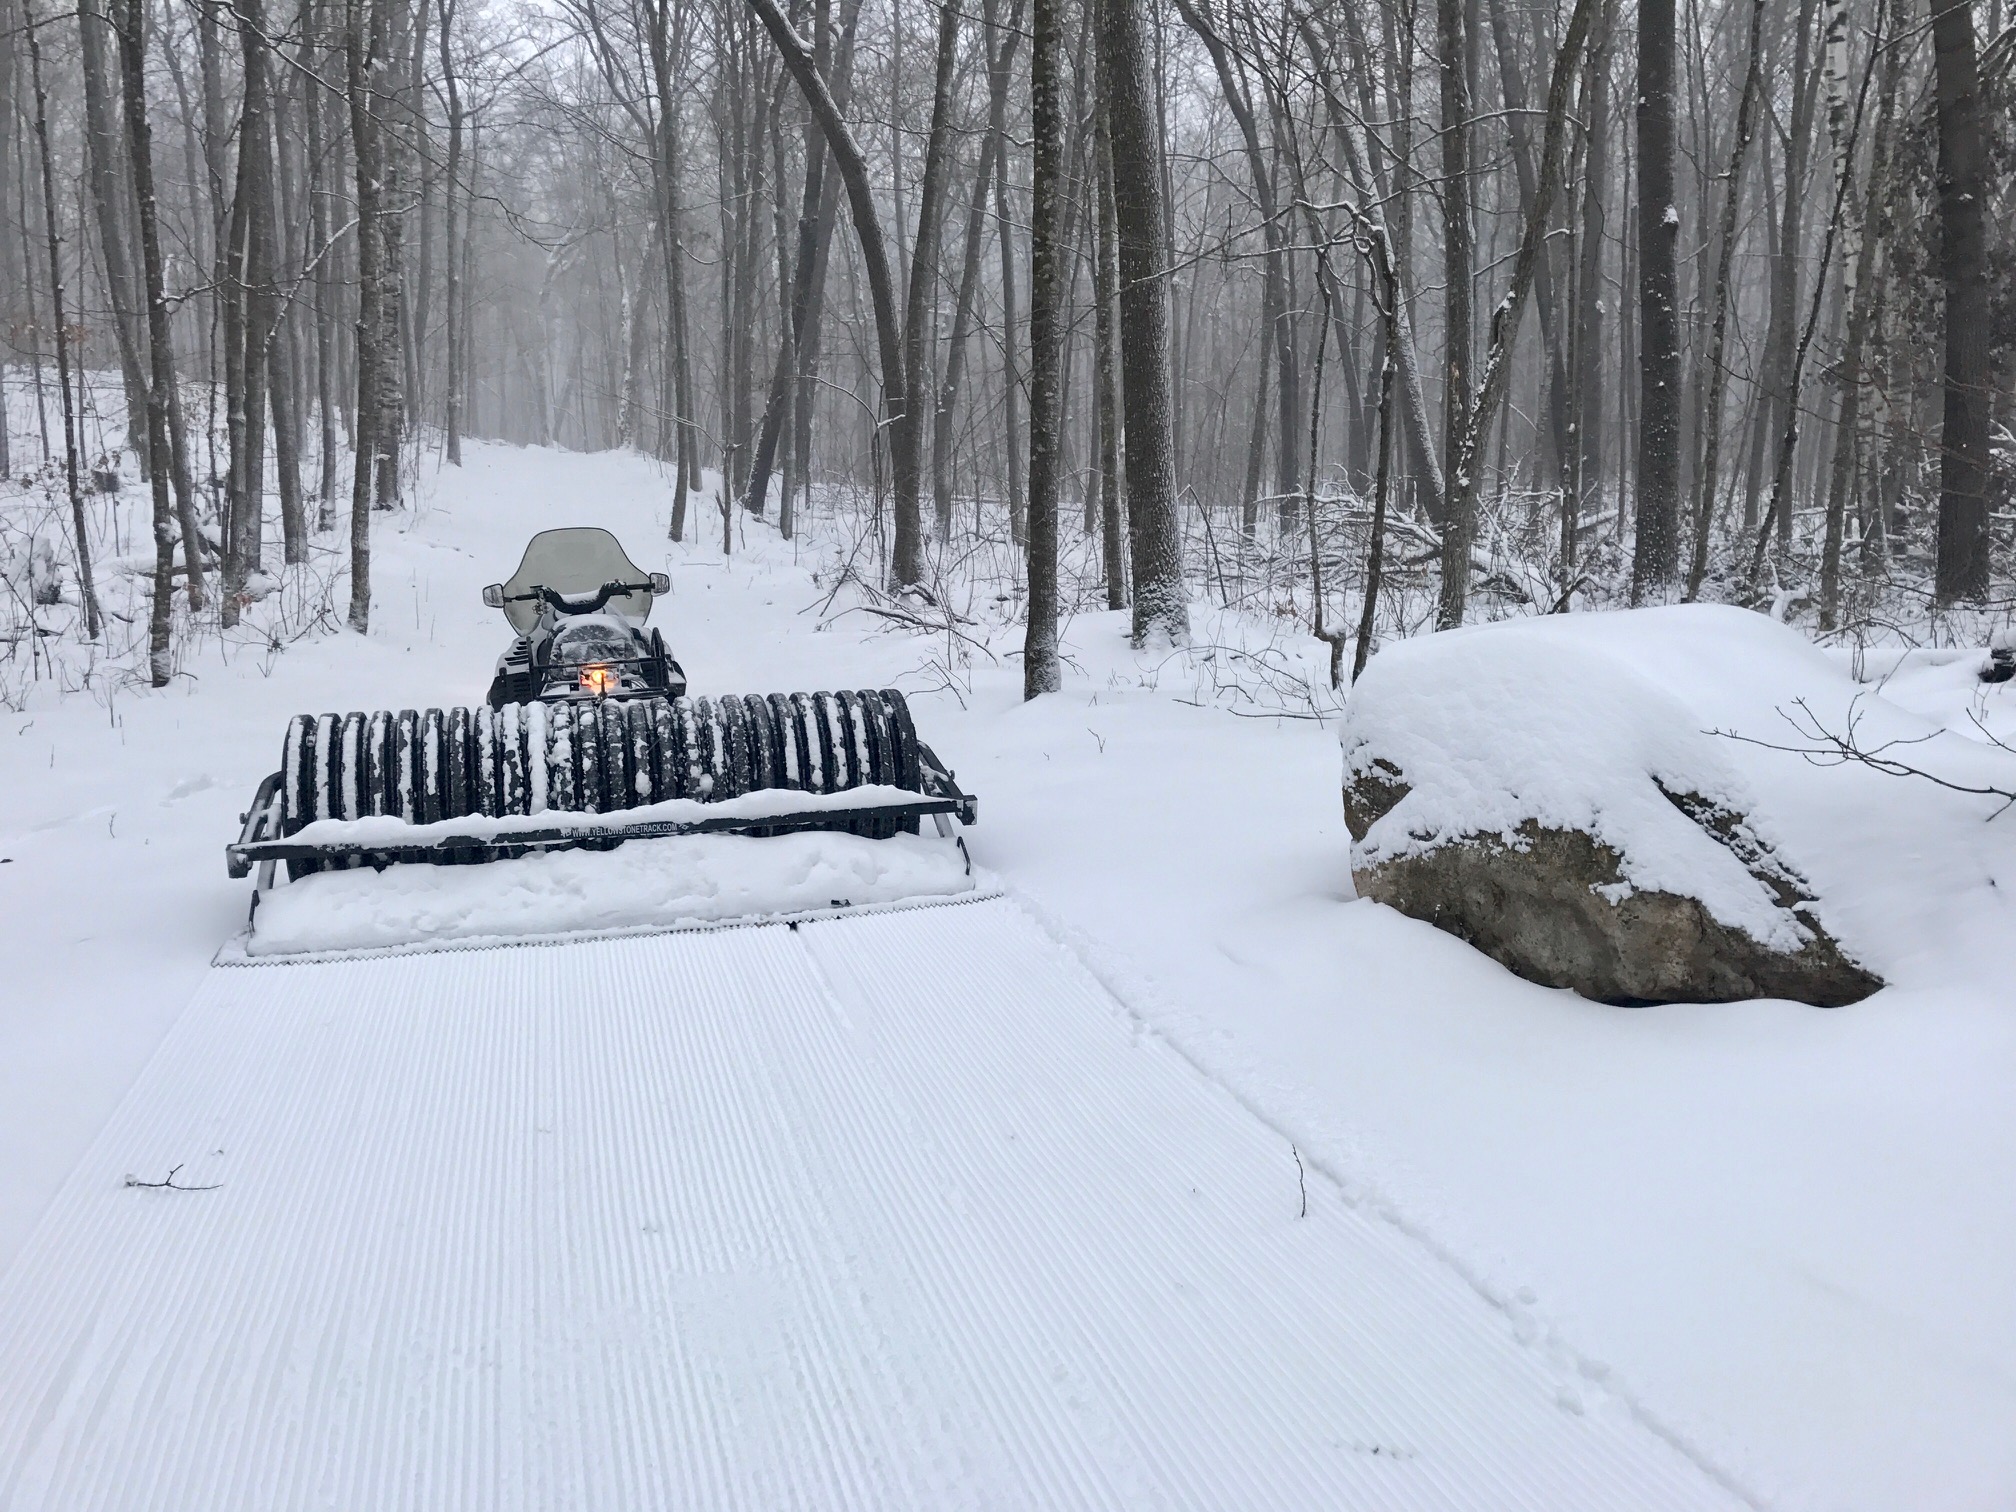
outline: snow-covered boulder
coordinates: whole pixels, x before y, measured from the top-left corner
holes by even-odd
[[[1780,851],[1721,740],[1669,693],[1604,646],[1603,624],[1636,616],[1590,615],[1569,631],[1559,619],[1510,621],[1397,642],[1383,649],[1353,689],[1343,728],[1345,816],[1353,839],[1352,870],[1359,893],[1463,938],[1521,976],[1603,1001],[1720,1001],[1773,996],[1832,1006],[1858,1002],[1883,984],[1847,954],[1822,923],[1813,890]],[[1760,634],[1789,634],[1757,617]]]

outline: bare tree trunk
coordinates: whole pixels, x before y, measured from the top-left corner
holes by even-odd
[[[1638,473],[1632,589],[1634,600],[1671,582],[1677,573],[1681,386],[1676,259],[1679,219],[1674,190],[1673,84],[1676,37],[1675,0],[1640,0],[1638,22],[1638,167],[1639,293],[1641,335]]]
[[[1944,410],[1940,444],[1940,489],[1935,594],[1941,604],[1986,599],[1989,582],[1988,493],[1992,404],[1983,194],[1986,186],[1981,91],[1970,0],[1933,0],[1932,13],[1939,148],[1940,265],[1944,288]]]
[[[18,61],[15,44],[17,32],[8,0],[0,0],[0,217],[4,217],[15,198],[15,155],[12,137],[18,117],[16,96]],[[0,328],[12,329],[20,315],[15,301],[24,279],[15,253],[27,251],[12,235],[0,234]],[[0,481],[12,477],[11,436],[5,405],[7,369],[4,354],[0,354]],[[27,232],[23,226],[22,242]]]
[[[796,433],[790,456],[796,482],[787,481],[787,494],[809,501],[814,416],[817,409],[818,380],[825,309],[825,295],[840,188],[830,169],[823,137],[814,118],[807,132],[808,162],[814,143],[822,165],[820,216],[802,316],[794,322],[797,391],[791,414]],[[815,62],[830,78],[836,107],[843,109],[851,95],[855,42],[861,0],[844,0],[836,37],[830,32],[815,37]],[[780,527],[788,534],[796,530],[795,506],[791,504]]]
[[[127,223],[129,196],[122,169],[119,134],[113,120],[112,93],[106,71],[105,44],[109,25],[101,0],[81,0],[78,12],[90,186],[127,403],[127,444],[145,469],[149,464],[144,417],[146,387],[143,319],[131,264],[131,246]]]
[[[1758,536],[1746,577],[1753,586],[1762,571],[1764,554],[1775,534],[1781,557],[1788,555],[1792,528],[1794,469],[1802,423],[1801,390],[1804,368],[1823,311],[1829,268],[1852,181],[1846,176],[1837,181],[1826,221],[1808,314],[1795,348],[1788,374],[1782,436],[1779,442],[1770,503],[1770,515]],[[1862,110],[1878,56],[1873,48],[1861,81],[1845,155],[1852,160],[1861,124]]]
[[[1028,602],[1023,662],[1025,700],[1059,690],[1057,555],[1059,503],[1059,425],[1063,374],[1061,370],[1065,248],[1062,236],[1062,210],[1066,193],[1061,92],[1063,0],[1032,0],[1031,76],[1033,177],[1029,334]]]
[[[418,181],[416,190],[409,190],[408,206],[417,210],[419,244],[416,277],[403,280],[399,326],[402,343],[404,383],[401,423],[403,437],[424,418],[426,397],[426,365],[423,345],[427,337],[434,231],[434,185],[438,160],[429,139],[427,120],[419,102],[433,9],[423,0],[410,0],[411,43],[403,48],[404,86],[400,112],[406,129],[399,132],[402,165],[410,163]]]
[[[1102,487],[1103,566],[1108,610],[1126,608],[1127,596],[1123,534],[1124,465],[1120,445],[1120,417],[1124,407],[1115,350],[1118,318],[1118,244],[1110,132],[1102,112],[1097,134],[1096,177],[1095,342],[1094,379],[1097,391],[1096,411],[1100,441],[1098,464]]]
[[[1399,300],[1395,313],[1400,343],[1396,378],[1407,465],[1429,520],[1439,528],[1446,516],[1446,483],[1435,451],[1410,317],[1407,311],[1408,278],[1406,256],[1410,196],[1392,192],[1380,159],[1371,150],[1377,138],[1361,139],[1360,128],[1338,92],[1327,52],[1312,25],[1305,22],[1301,30],[1316,65],[1318,83],[1324,92],[1332,131],[1342,150],[1347,177],[1362,204],[1370,206],[1398,205],[1398,226],[1388,229],[1383,211],[1368,211],[1368,218],[1388,234],[1388,254]],[[1347,5],[1343,8],[1350,50],[1361,57],[1370,53],[1355,11]],[[1361,120],[1376,119],[1369,70],[1358,70]]]
[[[240,143],[229,238],[225,334],[227,424],[229,460],[223,624],[235,625],[250,575],[260,569],[263,550],[264,447],[269,342],[275,301],[272,286],[272,146],[264,0],[242,0],[243,8],[235,12],[243,57],[244,97],[239,131]]]
[[[1746,62],[1717,232],[1719,253],[1711,299],[1710,339],[1706,359],[1707,391],[1699,421],[1704,433],[1703,453],[1694,512],[1692,549],[1685,595],[1690,602],[1698,595],[1707,570],[1709,541],[1715,516],[1722,434],[1722,414],[1727,380],[1725,352],[1743,172],[1755,128],[1755,116],[1762,89],[1762,33],[1769,0],[1752,0],[1746,46]]]
[[[1144,24],[1137,0],[1104,0],[1100,44],[1113,157],[1119,262],[1128,516],[1133,575],[1133,638],[1136,646],[1189,641],[1188,595],[1183,573],[1170,422],[1165,235],[1159,156],[1160,142],[1151,89]]]
[[[914,521],[919,496],[918,417],[911,413],[902,331],[898,316],[891,264],[864,156],[851,129],[847,126],[818,70],[809,45],[771,0],[747,0],[767,29],[819,122],[847,193],[874,308],[896,517],[901,518],[907,509]],[[901,559],[891,565],[896,587],[905,587],[918,581],[918,563],[911,562],[912,575],[905,578]]]
[[[119,47],[126,133],[135,189],[152,372],[145,398],[155,562],[149,633],[149,671],[152,687],[166,687],[172,676],[171,646],[174,553],[176,525],[169,493],[173,461],[168,424],[168,397],[176,386],[169,315],[166,299],[152,156],[152,134],[145,92],[144,31],[140,0],[112,0],[112,19]],[[193,538],[185,537],[186,570],[192,581],[201,581],[200,549]]]
[[[273,225],[275,324],[268,357],[270,401],[277,484],[281,505],[284,562],[295,566],[307,561],[309,524],[306,513],[302,479],[303,427],[306,410],[304,310],[298,297],[312,251],[306,244],[300,113],[305,110],[310,79],[297,68],[282,66],[274,98],[274,185],[276,217]],[[274,55],[285,63],[285,54],[276,48]],[[303,19],[297,6],[295,21]]]
[[[1465,450],[1464,419],[1472,404],[1471,358],[1473,346],[1472,289],[1475,250],[1469,198],[1469,97],[1463,0],[1437,0],[1442,184],[1445,229],[1443,270],[1445,285],[1444,450],[1450,506],[1442,526],[1440,590],[1436,623],[1444,630],[1461,624],[1465,607],[1479,478],[1462,476],[1457,458]],[[1483,459],[1480,446],[1467,450],[1473,468]]]
[[[1544,248],[1547,224],[1563,172],[1571,90],[1586,37],[1601,0],[1576,0],[1554,62],[1547,96],[1545,129],[1536,191],[1514,260],[1508,291],[1494,312],[1477,392],[1464,419],[1456,465],[1451,470],[1450,516],[1443,535],[1443,595],[1437,618],[1440,629],[1461,625],[1469,569],[1467,531],[1460,570],[1450,572],[1450,537],[1465,521],[1474,521],[1483,447],[1510,381],[1512,347],[1537,264]]]
[[[370,521],[381,408],[384,287],[382,269],[384,249],[378,86],[384,65],[391,0],[344,0],[346,72],[357,208],[356,246],[359,293],[355,340],[357,355],[351,514],[351,596],[347,623],[358,634],[368,634],[370,602]]]
[[[1295,498],[1301,482],[1299,428],[1303,420],[1299,395],[1299,366],[1288,289],[1287,260],[1288,227],[1277,202],[1272,171],[1263,152],[1254,109],[1237,73],[1233,53],[1206,15],[1184,0],[1177,1],[1186,23],[1198,34],[1212,57],[1223,93],[1239,129],[1262,223],[1264,246],[1262,323],[1272,331],[1279,420],[1276,457],[1276,491],[1283,529],[1292,524]]]
[[[1569,474],[1568,448],[1570,444],[1567,399],[1569,381],[1564,351],[1567,323],[1555,297],[1554,258],[1551,248],[1544,249],[1535,271],[1534,304],[1540,326],[1545,356],[1545,431],[1557,480]],[[1507,15],[1506,0],[1489,0],[1490,16],[1499,63],[1509,139],[1514,160],[1522,214],[1528,213],[1536,186],[1525,79],[1519,63]]]
[[[101,633],[100,610],[96,599],[91,547],[81,485],[76,413],[70,383],[70,338],[60,246],[60,236],[38,23],[33,0],[22,0],[34,98],[34,127],[38,143],[57,360],[65,445],[65,475],[70,506],[79,592],[87,639],[97,640]]]
[[[810,414],[815,404],[816,342],[832,233],[841,192],[838,179],[826,172],[827,151],[821,129],[808,110],[804,134],[805,169],[794,256],[787,253],[785,222],[779,214],[780,306],[779,348],[744,495],[744,508],[760,515],[787,424],[791,427],[779,524],[780,533],[790,539],[796,528],[794,504],[796,452],[810,452]],[[844,109],[851,92],[852,42],[861,0],[849,0],[843,5],[840,45],[836,56],[829,10],[822,0],[815,13],[814,65],[827,81],[837,109]],[[782,135],[777,140],[779,184],[782,188]]]
[[[1392,408],[1401,348],[1400,290],[1390,258],[1389,242],[1383,222],[1373,221],[1367,239],[1374,303],[1380,313],[1383,333],[1383,357],[1380,373],[1373,514],[1368,541],[1365,578],[1351,677],[1353,684],[1362,673],[1372,652],[1382,580],[1384,539],[1389,497],[1392,450]]]
[[[1241,497],[1242,505],[1241,526],[1243,535],[1249,543],[1256,537],[1263,482],[1271,374],[1270,357],[1273,325],[1263,320],[1256,339],[1258,344],[1254,403],[1246,450],[1246,469]]]
[[[452,48],[456,0],[441,0],[437,46],[446,102],[448,135],[443,195],[445,280],[446,371],[444,389],[444,438],[446,461],[459,468],[462,464],[463,396],[465,380],[467,335],[462,308],[462,239],[467,233],[467,211],[458,223],[456,208],[461,185],[465,112]]]
[[[1019,545],[1026,541],[1027,499],[1019,425],[1022,374],[1017,357],[1017,322],[1013,230],[1007,199],[1007,153],[998,154],[994,184],[994,200],[1001,257],[1001,279],[1003,312],[1001,328],[1005,448],[1008,460],[1010,538]]]
[[[1876,216],[1889,179],[1897,89],[1902,71],[1903,51],[1893,43],[1885,47],[1881,93],[1865,198],[1852,233],[1853,246],[1844,250],[1845,341],[1840,366],[1840,393],[1828,485],[1821,579],[1820,618],[1823,629],[1834,629],[1839,617],[1843,539],[1863,426],[1862,395],[1867,382],[1864,371],[1869,336],[1882,300],[1874,280],[1878,238],[1867,234],[1868,222]],[[1837,133],[1838,172],[1853,174],[1852,156],[1846,151],[1848,131],[1843,113],[1830,109],[1830,122]],[[1830,75],[1840,74],[1845,107],[1845,56],[1838,65],[1830,64]],[[1883,33],[1888,33],[1888,4],[1878,7]],[[1846,52],[1846,17],[1842,10],[1840,51]]]
[[[374,428],[373,508],[393,510],[402,502],[401,468],[406,416],[402,330],[407,314],[404,268],[405,214],[407,208],[405,133],[399,128],[410,110],[410,80],[404,74],[409,55],[408,27],[411,21],[411,0],[374,0],[374,29],[379,9],[389,10],[379,78],[371,97],[378,116],[377,135],[380,208],[380,336],[376,395],[379,411]]]
[[[934,339],[939,253],[943,227],[953,76],[956,63],[960,10],[953,0],[940,0],[933,102],[918,202],[918,216],[908,288],[905,328],[905,389],[916,412],[907,420],[911,447],[921,453],[924,436],[922,405],[931,386],[930,372]],[[895,497],[895,542],[891,573],[899,586],[922,580],[921,522],[914,493],[907,503],[900,488]]]
[[[982,0],[989,73],[989,122],[979,155],[967,217],[960,277],[934,425],[933,456],[934,501],[941,538],[950,534],[953,434],[956,403],[964,381],[973,312],[985,239],[989,191],[995,177],[997,156],[1006,150],[1006,107],[1014,51],[1022,30],[1025,5],[1017,0],[1005,31],[998,22],[998,0]]]
[[[328,118],[324,91],[318,84],[305,92],[304,104],[308,159],[307,188],[311,250],[318,261],[311,275],[311,301],[315,338],[314,358],[319,455],[316,528],[320,531],[334,530],[338,480],[338,364],[341,339],[336,307],[335,274],[336,249],[331,246],[330,175],[337,170],[325,160],[325,124]],[[302,0],[302,60],[305,66],[326,67],[328,57],[323,16],[316,0]]]
[[[281,509],[284,561],[291,566],[307,562],[307,528],[301,480],[299,392],[295,384],[296,365],[295,338],[292,323],[283,316],[276,322],[267,354],[269,396],[277,487]]]
[[[1796,12],[1791,121],[1785,144],[1784,192],[1776,222],[1777,238],[1771,268],[1771,302],[1762,380],[1764,402],[1759,405],[1750,474],[1746,482],[1745,527],[1754,527],[1757,505],[1775,437],[1782,432],[1790,400],[1789,383],[1798,331],[1799,287],[1806,190],[1806,168],[1816,83],[1810,68],[1810,39],[1817,0],[1799,0]],[[1777,522],[1782,549],[1790,549],[1791,523],[1789,516]]]
[[[1575,396],[1570,408],[1576,451],[1576,496],[1571,507],[1579,513],[1592,487],[1601,486],[1604,451],[1603,321],[1605,308],[1602,280],[1605,233],[1604,195],[1609,181],[1609,46],[1615,0],[1609,0],[1592,33],[1584,93],[1587,130],[1577,286]],[[1569,521],[1563,560],[1571,564],[1574,556],[1574,521]]]
[[[681,174],[683,165],[678,118],[679,107],[674,76],[674,47],[669,14],[671,0],[647,0],[647,38],[656,96],[657,136],[652,166],[661,227],[673,380],[676,474],[670,533],[673,540],[683,539],[688,493],[700,487],[700,463],[686,293]]]
[[[798,388],[800,334],[805,324],[811,291],[837,213],[838,185],[824,173],[826,152],[823,137],[808,111],[804,129],[804,168],[794,256],[781,209],[784,183],[783,137],[781,130],[774,137],[779,206],[777,236],[779,261],[780,332],[777,353],[743,497],[743,508],[761,516],[780,445],[786,437]],[[814,44],[815,64],[833,87],[830,66],[830,17],[823,3],[815,16]],[[794,526],[787,445],[786,481],[780,511],[779,532],[789,539]]]

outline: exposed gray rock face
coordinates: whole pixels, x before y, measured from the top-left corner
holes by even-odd
[[[1658,789],[1691,822],[1729,851],[1799,925],[1804,943],[1794,950],[1773,949],[1741,928],[1718,921],[1697,898],[1633,887],[1624,879],[1620,852],[1588,833],[1525,821],[1507,833],[1471,834],[1445,839],[1427,849],[1370,860],[1354,848],[1354,879],[1359,893],[1456,935],[1524,978],[1609,1003],[1710,1002],[1772,997],[1834,1007],[1858,1002],[1884,983],[1850,958],[1819,921],[1805,880],[1757,837],[1745,816],[1694,794],[1669,791]],[[1347,824],[1355,843],[1412,791],[1403,771],[1381,757],[1347,772],[1343,798]]]

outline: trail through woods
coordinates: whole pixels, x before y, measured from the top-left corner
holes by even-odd
[[[200,647],[171,691],[50,697],[0,723],[0,904],[9,966],[0,1046],[0,1282],[9,1308],[6,1431],[35,1439],[13,1485],[118,1501],[119,1483],[86,1479],[108,1445],[224,1506],[332,1465],[366,1489],[399,1466],[457,1467],[473,1506],[608,1471],[749,1501],[1012,1500],[1222,1503],[1263,1484],[1278,1504],[1387,1505],[1669,1505],[1725,1493],[1770,1507],[1994,1504],[2014,1487],[2009,1152],[2016,1037],[1991,957],[2014,872],[1989,802],[1747,748],[1738,758],[1841,927],[1893,986],[1838,1013],[1763,1003],[1628,1012],[1528,986],[1438,932],[1352,898],[1334,732],[1316,719],[1329,648],[1271,618],[1195,602],[1189,652],[1134,652],[1126,611],[1079,614],[1063,627],[1064,689],[1024,704],[1013,606],[961,597],[948,633],[889,627],[887,601],[833,578],[850,545],[831,511],[796,545],[751,521],[724,560],[717,540],[662,545],[673,496],[655,462],[468,443],[465,467],[416,472],[413,510],[382,520],[373,634],[262,638],[289,600],[261,600],[236,638]],[[507,573],[532,529],[600,522],[676,584],[656,617],[700,690],[904,686],[930,739],[983,801],[972,854],[1010,898],[837,932],[632,942],[306,969],[209,967],[245,912],[220,851],[294,712],[475,701],[504,636],[478,589]],[[1657,616],[1583,623],[1712,726],[1781,738],[1789,698],[1838,711],[1859,693],[1953,760],[1992,763],[1969,710],[2008,737],[2016,711],[1962,653],[1756,656],[1744,636],[1665,632]],[[236,1360],[277,1385],[252,1411],[203,1368]],[[713,1433],[732,1456],[652,1459],[653,1434]],[[127,1189],[177,1166],[198,1192]],[[512,1443],[477,1432],[551,1405]],[[443,1304],[421,1317],[397,1299],[409,1283]],[[262,1425],[224,1449],[225,1422]]]

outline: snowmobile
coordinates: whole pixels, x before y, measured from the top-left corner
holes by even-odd
[[[533,537],[513,578],[483,589],[484,604],[503,611],[516,637],[499,661],[487,700],[491,709],[537,701],[680,696],[685,692],[685,677],[657,630],[644,631],[655,596],[671,592],[667,574],[645,573],[631,562],[613,535],[601,529],[579,527],[543,531]],[[557,585],[595,583],[593,590],[573,593]]]
[[[483,589],[484,604],[502,610],[515,637],[499,660],[484,707],[296,715],[286,730],[281,769],[264,779],[225,858],[234,879],[257,873],[254,902],[284,864],[290,880],[327,869],[419,863],[468,864],[556,849],[612,847],[626,840],[724,832],[766,836],[801,830],[839,830],[875,839],[916,832],[928,816],[943,836],[977,821],[977,801],[917,735],[906,701],[896,689],[688,697],[686,676],[658,631],[645,628],[653,600],[672,587],[666,575],[639,570],[607,531],[576,528],[536,534],[512,579]]]

